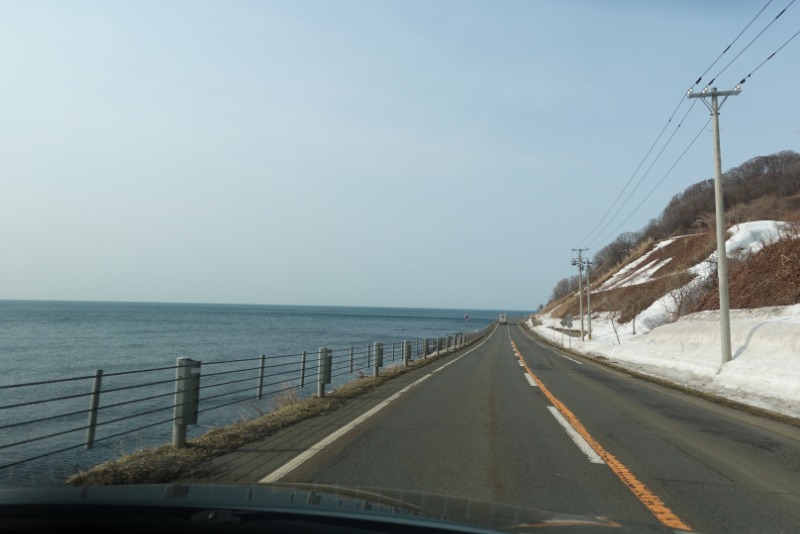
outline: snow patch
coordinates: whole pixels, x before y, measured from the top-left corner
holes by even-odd
[[[671,238],[659,242],[646,254],[622,268],[600,286],[599,291],[604,291],[632,285],[636,285],[645,283],[651,280],[652,275],[672,259],[670,258],[657,263],[653,260],[645,264],[644,263],[650,256],[658,250],[665,247],[677,239]]]

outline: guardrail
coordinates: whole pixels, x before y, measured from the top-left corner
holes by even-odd
[[[294,390],[308,396],[314,393],[305,388],[316,386],[316,394],[324,397],[327,384],[341,385],[370,372],[375,376],[386,365],[408,364],[415,358],[423,358],[456,350],[482,337],[491,329],[491,325],[479,331],[455,334],[434,339],[419,339],[334,349],[320,348],[317,354],[306,352],[238,359],[201,362],[184,357],[178,358],[175,365],[146,369],[106,373],[100,369],[87,375],[0,386],[0,396],[14,400],[0,405],[0,471],[9,470],[46,457],[83,449],[90,451],[100,444],[106,444],[106,457],[115,442],[124,436],[136,435],[137,447],[167,442],[172,424],[172,446],[181,447],[186,443],[187,426],[197,424],[200,415],[223,411],[235,405],[243,405]],[[229,413],[218,421],[229,425],[236,418]],[[262,414],[261,408],[252,406],[255,411],[248,419]],[[148,438],[142,438],[142,431],[148,431]],[[98,456],[92,456],[95,462],[102,459]]]

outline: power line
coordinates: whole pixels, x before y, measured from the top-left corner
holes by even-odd
[[[674,137],[689,112],[685,114],[673,133],[668,139],[645,173],[639,180],[611,218],[606,221],[609,215],[625,193],[661,139],[685,100],[685,95],[681,95],[680,100],[670,116],[643,158],[618,195],[594,227],[578,245],[582,246],[587,242],[592,241],[591,247],[600,242],[594,238],[605,230],[619,214],[654,166]],[[739,33],[697,79],[688,91],[692,92],[695,86],[701,82],[703,78],[733,46],[739,39],[762,14],[773,0],[768,0]],[[723,72],[757,39],[796,1],[792,0],[748,45],[711,80],[710,84]],[[760,64],[753,72],[762,66]],[[772,57],[771,55],[764,63]]]
[[[776,51],[771,54],[764,60],[752,71],[739,82],[739,86],[743,84],[757,71],[768,61],[773,57],[779,52],[795,38],[800,35],[800,31],[798,31],[779,47]]]
[[[705,85],[704,91],[710,87],[718,77],[726,71],[731,65],[734,62],[769,28],[777,19],[783,15],[786,11],[796,0],[791,0],[791,2],[772,19],[741,51],[710,81]]]
[[[641,177],[611,218],[607,221],[605,225],[601,227],[597,226],[590,235],[599,235],[610,225],[623,209],[630,200],[633,195],[642,184],[644,180],[649,174],[681,127],[686,118],[693,108],[695,104],[694,102],[686,112],[668,139],[643,175]],[[592,249],[599,241],[595,239],[587,246]],[[587,237],[581,244],[590,239]]]
[[[603,242],[613,236],[638,210],[649,198],[662,183],[682,159],[707,127],[711,120],[709,118],[692,140],[687,146],[678,158],[661,178],[648,193],[631,212],[621,223],[602,239],[596,240],[588,248],[592,248],[597,244]]]
[[[704,77],[722,57],[748,29],[770,4],[773,0],[768,0],[766,4],[761,9],[736,37],[709,66],[698,78],[692,86],[690,90],[700,83]]]
[[[581,246],[592,238],[597,233],[601,233],[613,219],[613,217],[601,229],[600,226],[625,192],[644,164],[667,129],[684,100],[684,97],[672,113],[660,132],[639,164],[622,189],[617,197],[612,203],[595,227],[578,245]],[[620,209],[625,205],[623,204]]]

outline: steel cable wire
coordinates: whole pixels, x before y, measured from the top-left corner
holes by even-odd
[[[371,352],[372,346],[358,346],[358,353],[354,347],[335,350],[343,357],[331,371],[337,371],[336,377],[341,376],[350,372],[337,373],[350,367],[348,355],[352,353],[354,363],[361,363],[369,360],[374,356]],[[48,439],[87,430],[90,425],[85,425],[30,438],[0,446],[0,450]],[[95,427],[106,426],[128,420],[174,409],[175,405],[171,405],[96,423]],[[166,423],[174,420],[175,416],[95,439],[94,442],[102,442]],[[0,429],[11,428],[28,424],[89,413],[89,408],[40,418],[34,420],[0,426]],[[174,395],[174,391],[97,407],[98,410],[108,410],[119,407]],[[0,466],[0,469],[21,464],[52,455],[82,447],[83,443],[55,450]],[[15,404],[1,407],[7,409],[62,400],[91,396],[91,392]],[[175,382],[176,378],[101,390],[104,394]],[[42,385],[72,381],[95,379],[94,374],[80,377],[35,382],[24,384],[16,384],[2,388]],[[104,374],[103,378],[148,372],[179,369],[179,366],[172,366]],[[245,389],[230,391],[201,399],[206,401],[239,394],[254,390],[252,386]],[[204,408],[198,412],[206,412],[246,401],[247,399],[236,399],[230,402]],[[295,379],[288,378],[284,380],[270,380],[261,386],[268,388],[290,383]],[[300,389],[297,385],[293,384],[287,387],[266,392],[264,397],[287,391]],[[319,376],[319,366],[312,366],[305,371],[304,376],[310,379]],[[252,376],[244,379],[203,386],[207,388],[253,380]],[[205,376],[213,376],[262,369],[258,367],[210,374]],[[298,373],[296,369],[278,373],[269,373],[269,378]],[[272,368],[296,364],[299,362],[287,362],[268,366]],[[237,361],[253,361],[262,359],[257,357]]]
[[[12,404],[8,405],[0,406],[0,410],[4,410],[17,408],[53,402],[73,399],[91,396],[91,392],[86,393],[74,394],[51,398],[35,400]]]
[[[34,419],[1,425],[0,430],[2,430],[49,421],[57,419],[87,414],[90,410],[88,409],[81,410],[42,417]]]

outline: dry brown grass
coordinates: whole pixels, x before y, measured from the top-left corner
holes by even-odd
[[[789,238],[765,246],[757,253],[751,255],[744,260],[729,262],[729,299],[731,308],[756,308],[770,306],[792,305],[800,302],[800,238]],[[718,285],[715,280],[709,286],[704,297],[692,311],[719,309]]]
[[[707,258],[715,248],[714,236],[706,233],[675,236],[671,243],[654,251],[648,256],[647,263],[654,265],[669,260],[651,275],[652,279],[642,284],[630,285],[609,290],[594,292],[592,296],[593,312],[616,312],[618,322],[623,323],[631,321],[637,314],[646,309],[665,294],[682,287],[692,278],[685,270]],[[649,246],[639,249],[636,255],[632,255],[626,264],[652,250],[657,243],[653,243]],[[692,295],[693,301],[698,299]]]
[[[297,404],[303,400],[296,388],[292,388],[273,395],[270,399],[269,405],[271,413]]]
[[[730,304],[732,308],[753,308],[769,306],[790,305],[800,303],[800,269],[796,268],[800,261],[800,223],[788,223],[778,242],[765,244],[762,250],[743,259],[733,258],[729,260],[729,288]],[[716,250],[716,240],[712,227],[710,232],[679,236],[671,243],[653,252],[646,261],[653,264],[670,259],[652,275],[652,279],[646,283],[598,292],[593,290],[592,299],[593,312],[616,312],[619,323],[626,323],[657,300],[669,292],[683,287],[690,279],[686,269],[702,262]],[[718,282],[713,278],[703,286],[693,290],[692,294],[680,295],[684,299],[674,319],[683,314],[696,311],[719,309]],[[577,314],[578,306],[577,299],[571,296],[560,302],[560,312]],[[628,263],[651,249],[649,247],[630,257]],[[784,220],[793,221],[800,218],[796,213],[794,217],[785,216]]]

